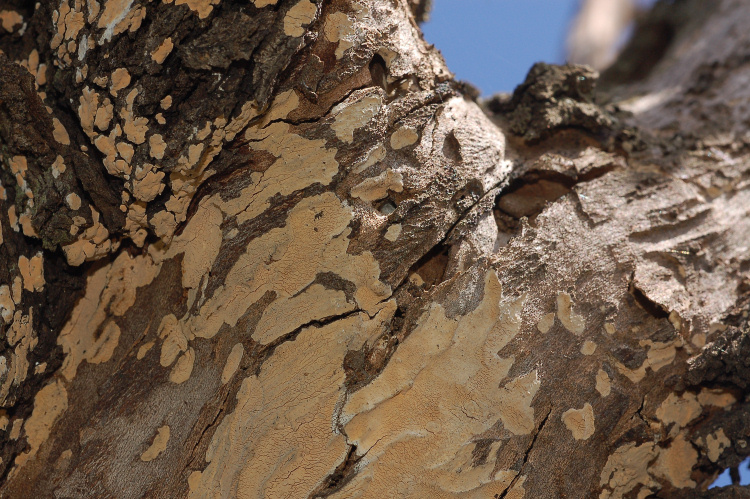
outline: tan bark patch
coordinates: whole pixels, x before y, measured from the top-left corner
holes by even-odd
[[[541,384],[536,369],[507,382],[506,378],[514,358],[501,358],[497,353],[519,333],[525,296],[512,299],[502,297],[502,288],[494,271],[486,275],[484,296],[477,308],[467,315],[453,319],[447,318],[441,305],[433,304],[419,320],[416,328],[399,347],[381,374],[371,382],[350,396],[341,414],[346,436],[365,453],[365,467],[335,497],[438,497],[471,493],[478,497],[491,497],[505,492],[517,473],[510,470],[495,470],[492,464],[463,476],[471,467],[471,440],[494,425],[499,417],[506,429],[515,434],[523,435],[531,433],[535,427],[534,409],[530,405]],[[393,482],[391,472],[399,469],[400,480]]]
[[[79,196],[77,194],[73,193],[69,193],[66,197],[65,199],[66,203],[72,210],[76,210],[80,209],[81,205],[81,200]]]

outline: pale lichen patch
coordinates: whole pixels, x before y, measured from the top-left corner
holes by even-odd
[[[98,130],[103,131],[108,129],[114,115],[114,106],[109,98],[105,98],[101,106],[97,108],[95,116],[94,123]]]
[[[157,433],[154,438],[150,446],[143,453],[140,457],[141,461],[148,462],[154,460],[166,449],[170,436],[170,428],[167,424],[157,429]]]
[[[555,312],[543,315],[540,319],[537,324],[537,328],[541,333],[546,334],[550,330],[554,323],[555,319]]]
[[[200,19],[204,19],[213,11],[213,6],[218,4],[221,0],[175,0],[175,5],[187,5],[191,10],[197,14]]]
[[[81,205],[81,200],[79,196],[75,193],[69,193],[65,198],[66,203],[71,210],[76,210],[80,209]]]
[[[188,350],[181,355],[178,359],[170,373],[169,380],[173,383],[180,384],[188,380],[193,370],[195,359],[195,352],[193,348],[188,348]]]
[[[599,370],[596,377],[596,383],[595,387],[602,397],[608,396],[611,392],[611,382],[608,374],[604,370],[600,369]]]
[[[730,392],[719,389],[704,388],[698,393],[697,398],[698,402],[703,406],[707,406],[709,405],[719,407],[728,410],[737,400],[736,396]]]
[[[708,459],[712,462],[716,462],[719,458],[724,449],[728,448],[732,444],[725,434],[722,427],[713,434],[707,435],[705,439]]]
[[[164,156],[165,151],[167,145],[160,134],[154,134],[149,137],[149,152],[150,156],[156,159],[161,160]]]
[[[697,463],[698,457],[698,453],[691,443],[685,440],[684,436],[680,433],[666,449],[660,449],[659,455],[657,460],[653,467],[652,473],[656,476],[662,477],[666,479],[676,488],[694,488],[697,484],[690,477],[693,466]]]
[[[614,335],[614,334],[616,331],[615,326],[611,323],[605,323],[604,326],[605,331],[610,335]]]
[[[525,491],[524,484],[526,479],[526,475],[522,475],[513,485],[512,487],[504,497],[507,499],[523,499],[525,496]]]
[[[63,246],[62,248],[69,264],[73,266],[77,266],[88,260],[92,260],[104,255],[117,248],[117,243],[113,244],[109,237],[109,233],[106,228],[100,221],[100,214],[91,206],[89,206],[92,215],[93,225],[86,229],[78,238],[75,242]],[[71,234],[77,234],[79,226],[85,224],[85,219],[81,217],[74,217],[74,223],[77,218],[81,220],[72,227]]]
[[[151,348],[155,345],[155,341],[150,341],[146,343],[145,343],[139,347],[138,351],[136,356],[137,360],[142,360]]]
[[[34,457],[42,445],[48,438],[54,423],[68,408],[67,391],[60,380],[55,380],[42,388],[34,397],[34,409],[24,428],[29,449],[27,452],[18,455],[15,460],[16,466],[21,467],[30,459]]]
[[[340,59],[346,51],[354,45],[355,32],[353,24],[348,15],[342,12],[335,12],[327,16],[323,29],[326,40],[333,43],[338,43],[335,53],[336,58]]]
[[[133,185],[132,189],[133,195],[136,199],[145,202],[149,202],[156,198],[163,190],[165,186],[163,182],[166,173],[159,171],[155,171],[154,165],[146,163],[138,168],[133,178]]]
[[[596,351],[597,345],[595,342],[589,340],[585,340],[581,348],[581,352],[583,355],[590,356]]]
[[[394,224],[389,226],[384,236],[385,239],[394,243],[398,238],[402,230],[402,224]]]
[[[24,418],[17,418],[13,420],[13,421],[9,435],[9,440],[17,440],[20,436],[23,428]]]
[[[506,470],[495,471],[492,465],[466,475],[460,472],[471,470],[471,439],[495,425],[499,416],[505,429],[517,435],[529,435],[535,428],[534,411],[531,404],[541,382],[536,370],[506,382],[507,375],[515,359],[499,357],[498,352],[519,333],[525,296],[504,299],[496,272],[488,271],[485,279],[484,296],[476,309],[462,317],[448,318],[441,304],[433,304],[419,319],[416,327],[401,345],[378,377],[351,395],[343,408],[340,418],[349,441],[365,452],[366,471],[356,475],[336,497],[388,497],[394,489],[387,479],[377,478],[396,466],[400,471],[401,483],[409,482],[412,497],[444,497],[469,493],[478,498],[504,494],[517,473]]]
[[[94,136],[94,132],[93,128],[99,100],[99,94],[95,91],[87,86],[83,88],[81,96],[79,98],[79,105],[77,110],[80,122],[83,129],[87,136],[92,137]]]
[[[100,336],[95,344],[93,349],[87,352],[87,362],[93,364],[99,364],[110,360],[118,344],[121,331],[118,325],[113,321],[109,321],[103,328]]]
[[[23,286],[25,290],[32,292],[37,292],[42,290],[45,284],[43,268],[43,256],[41,252],[40,252],[30,258],[23,255],[19,257],[18,266],[20,272],[23,279]]]
[[[385,159],[387,152],[386,148],[382,144],[378,144],[368,151],[364,159],[353,167],[352,172],[356,174],[361,173],[368,168],[372,166]]]
[[[586,440],[592,436],[595,432],[594,415],[592,406],[588,403],[585,403],[582,409],[570,409],[564,412],[561,417],[562,421],[571,432],[573,436],[576,440]]]
[[[239,367],[241,361],[244,354],[244,347],[241,343],[237,343],[232,348],[226,360],[226,362],[221,375],[221,383],[224,384],[228,383],[234,375]]]
[[[158,334],[163,340],[160,357],[160,362],[161,366],[166,367],[171,366],[180,354],[188,349],[189,341],[183,330],[182,325],[173,314],[167,314],[162,320],[158,329]]]
[[[304,328],[294,342],[286,342],[279,345],[259,373],[244,379],[236,396],[237,402],[234,411],[224,417],[218,427],[206,452],[207,465],[204,471],[191,474],[189,481],[191,499],[217,495],[230,497],[239,489],[247,497],[308,497],[322,477],[332,472],[346,457],[348,448],[346,438],[331,426],[344,389],[345,373],[341,367],[343,359],[355,338],[367,330],[369,320],[364,313],[318,328]]]
[[[120,115],[124,122],[122,129],[129,141],[135,144],[142,144],[145,140],[145,136],[148,130],[148,119],[143,117],[135,117],[133,110],[134,101],[138,93],[138,89],[134,87],[128,94],[126,98],[126,106],[120,110]]]
[[[175,240],[170,247],[166,255],[168,259],[183,252],[182,267],[182,285],[186,288],[196,288],[205,274],[209,271],[219,253],[222,241],[221,223],[223,218],[220,208],[216,206],[215,198],[205,198],[200,201],[198,209],[183,231],[181,237]]]
[[[685,392],[683,395],[679,396],[671,392],[668,396],[656,410],[656,416],[665,425],[676,423],[677,429],[685,426],[700,415],[702,411],[701,405],[698,401],[696,395],[690,392]]]
[[[365,252],[359,255],[347,255],[349,228],[352,212],[331,192],[305,199],[288,212],[285,227],[272,230],[251,242],[237,261],[224,283],[201,308],[200,314],[189,319],[190,329],[198,336],[212,338],[224,323],[233,326],[251,305],[269,291],[275,291],[278,300],[285,302],[311,284],[319,272],[335,272],[342,278],[355,284],[354,300],[361,308],[372,313],[377,309],[377,305],[390,294],[390,288],[379,281],[380,268],[370,252]],[[188,238],[195,231],[208,242],[221,244],[221,231],[218,225],[194,224],[192,219],[179,239]],[[290,331],[300,325],[295,322],[297,315],[290,311],[288,316],[268,330],[262,331],[258,328],[257,335],[268,339],[284,330]],[[205,251],[203,247],[195,248],[189,244],[176,251],[185,251],[184,261],[195,261],[198,269],[210,264],[216,256],[207,258],[199,254]],[[193,218],[200,220],[208,216],[212,205],[207,198],[200,203],[205,207],[197,211]],[[186,283],[195,288],[204,270],[182,274],[193,276]],[[339,297],[331,303],[332,310],[348,309],[349,305],[342,304]],[[206,235],[206,229],[215,230],[215,235]],[[218,246],[211,250],[213,254],[218,251]],[[220,213],[216,213],[217,220],[221,220]]]
[[[502,405],[499,411],[501,419],[506,429],[517,435],[528,434],[534,429],[534,413],[531,403],[540,385],[540,381],[536,370],[512,381],[501,389],[500,401]]]
[[[129,71],[125,68],[118,68],[113,71],[111,77],[110,90],[111,96],[117,97],[119,91],[126,88],[131,83],[131,77]]]
[[[151,54],[152,60],[158,64],[162,64],[166,58],[172,50],[174,46],[171,37],[166,37],[162,42],[157,49],[154,50]]]
[[[126,17],[134,0],[106,0],[104,4],[104,10],[99,18],[97,27],[105,29],[105,34],[103,37],[104,40],[110,40],[116,24]]]
[[[23,25],[23,18],[17,11],[9,10],[2,10],[0,13],[0,24],[4,30],[10,33],[15,31],[15,27]]]
[[[263,174],[253,173],[254,184],[242,190],[240,197],[225,204],[222,209],[225,213],[237,217],[239,224],[250,220],[261,214],[269,205],[270,198],[277,194],[284,196],[318,182],[327,186],[338,171],[339,165],[335,158],[336,149],[325,149],[325,140],[309,140],[290,132],[290,127],[286,123],[276,122],[261,130],[251,128],[244,134],[247,140],[259,140],[254,144],[254,148],[269,152],[278,158]]]
[[[152,264],[150,257],[138,256],[132,257],[126,251],[117,257],[114,262],[97,270],[87,278],[86,292],[76,305],[69,320],[65,325],[57,340],[66,356],[60,371],[67,381],[73,379],[81,362],[85,360],[91,363],[105,362],[110,359],[119,341],[120,329],[111,317],[123,316],[135,301],[137,288],[148,284],[156,277],[159,267]]]
[[[302,36],[305,32],[305,26],[309,24],[314,20],[317,13],[317,6],[308,0],[301,0],[288,11],[284,19],[284,33],[288,36],[297,37]]]
[[[11,293],[10,286],[3,284],[5,285],[0,285],[0,316],[6,324],[11,324],[15,310],[15,303],[12,298]]]
[[[53,136],[56,141],[63,145],[70,145],[70,139],[67,131],[57,117],[53,117]]]
[[[585,326],[584,317],[574,312],[573,307],[572,300],[569,294],[562,292],[560,292],[557,297],[557,315],[564,327],[569,331],[577,335],[579,335],[583,333]]]
[[[328,289],[319,284],[314,284],[302,292],[291,297],[278,299],[265,309],[252,337],[261,344],[266,344],[270,343],[286,333],[312,320],[317,320],[342,314],[354,310],[354,304],[347,302],[344,291]]]
[[[364,201],[370,202],[388,197],[388,191],[399,192],[403,192],[403,178],[400,173],[387,168],[386,170],[376,177],[366,179],[351,189],[350,193],[352,197],[360,198]]]
[[[641,366],[635,369],[631,369],[620,363],[616,363],[616,369],[634,383],[640,382],[645,376],[648,368],[655,372],[673,362],[676,356],[677,348],[683,345],[682,337],[677,335],[676,339],[670,342],[654,342],[650,340],[640,340],[639,345],[648,348],[647,356]]]
[[[351,143],[353,140],[353,135],[355,130],[368,124],[379,112],[382,107],[382,97],[378,94],[372,94],[360,98],[352,102],[347,101],[333,108],[332,113],[335,117],[334,123],[331,126],[338,138],[345,143]]]
[[[629,443],[618,448],[608,459],[601,473],[600,480],[600,486],[608,486],[611,490],[603,490],[599,497],[601,499],[621,499],[640,484],[646,487],[655,487],[659,485],[652,478],[648,471],[648,464],[657,456],[658,451],[653,443],[647,442],[640,445]]]
[[[391,148],[395,150],[401,149],[416,143],[419,138],[417,131],[410,127],[402,126],[395,131],[391,136],[390,141]]]
[[[124,141],[116,143],[116,148],[119,155],[126,161],[124,162],[130,163],[134,154],[134,149],[133,145],[127,142]]]
[[[172,100],[173,100],[171,95],[167,95],[160,101],[160,105],[161,109],[166,110],[170,108],[172,104]]]

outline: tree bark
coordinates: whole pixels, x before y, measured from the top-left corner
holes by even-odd
[[[706,490],[718,473],[749,456],[750,310],[750,152],[747,46],[750,5],[738,0],[661,2],[638,23],[636,38],[602,79],[589,67],[536,64],[514,94],[477,102],[468,86],[454,80],[438,51],[423,41],[418,25],[430,3],[416,0],[66,0],[34,3],[8,0],[0,10],[0,405],[1,497],[381,498],[386,497],[750,497],[742,487]]]

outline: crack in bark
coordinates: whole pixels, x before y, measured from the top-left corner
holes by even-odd
[[[223,419],[219,420],[220,416],[226,411],[229,395],[233,390],[227,389],[224,394],[220,405],[219,405],[214,417],[209,424],[204,427],[188,455],[189,457],[187,466],[196,459],[196,452],[207,432],[219,424]]]
[[[521,466],[511,483],[497,499],[505,499],[506,497],[513,488],[518,480],[522,475],[523,470],[527,463],[531,452],[537,439],[547,422],[553,409],[551,407],[540,423],[535,432],[530,443],[525,452]]]
[[[353,444],[349,444],[349,449],[345,458],[330,474],[323,479],[321,483],[308,497],[308,499],[319,499],[327,497],[341,490],[345,485],[351,481],[356,474],[356,466],[366,454],[359,456],[356,455],[357,446]]]
[[[281,344],[294,341],[303,330],[310,327],[320,328],[331,324],[340,320],[346,319],[363,311],[359,307],[348,312],[331,316],[325,318],[312,320],[277,338],[273,341],[262,346],[257,354],[254,370],[253,374],[257,376],[260,372],[265,361],[272,356],[274,352]]]

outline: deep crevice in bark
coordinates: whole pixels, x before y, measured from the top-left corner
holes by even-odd
[[[365,455],[357,456],[357,445],[350,445],[346,458],[339,464],[331,474],[326,477],[318,488],[310,494],[309,499],[318,499],[328,497],[342,489],[353,477],[356,473],[356,466]]]

